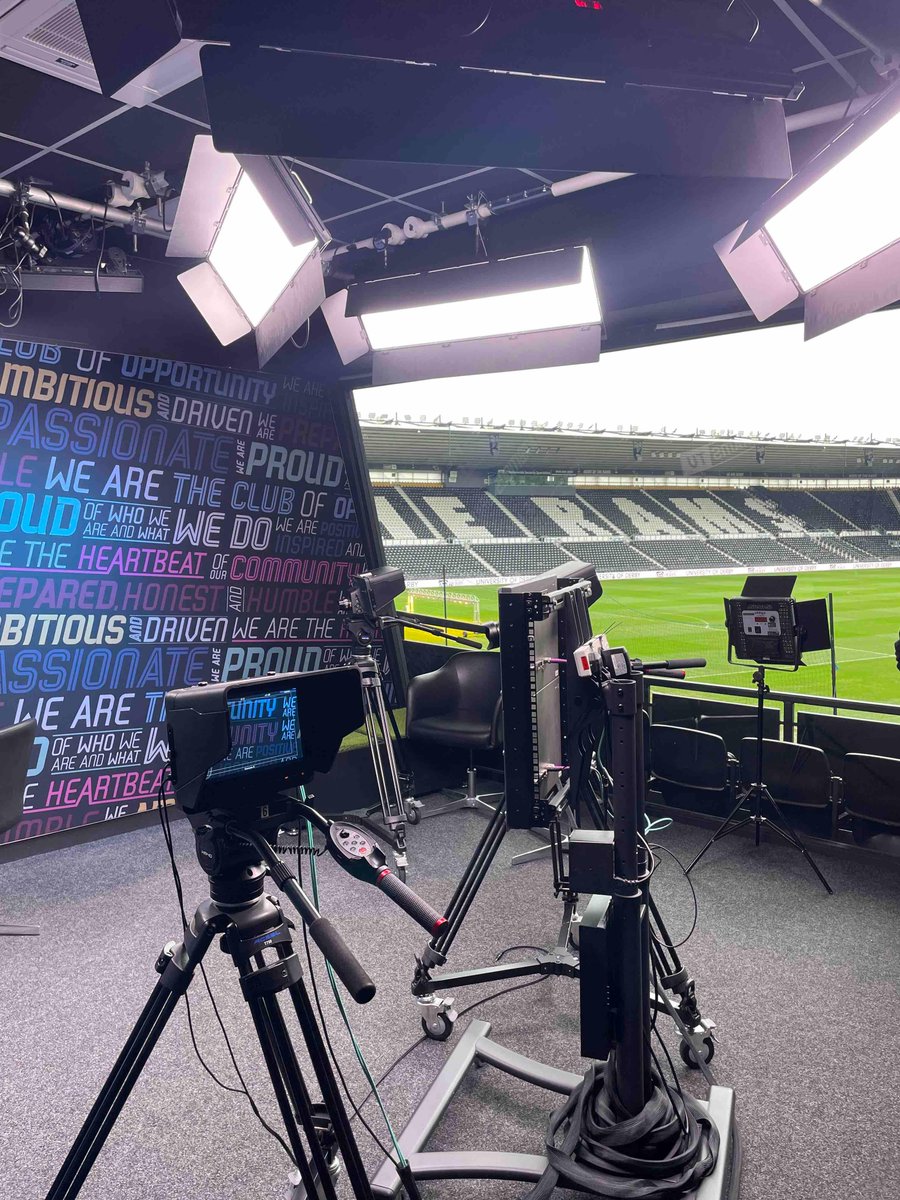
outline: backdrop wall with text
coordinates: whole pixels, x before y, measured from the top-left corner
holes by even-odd
[[[2,840],[16,840],[133,814],[154,803],[167,763],[162,697],[171,688],[274,671],[299,671],[344,664],[352,652],[337,615],[340,596],[368,558],[349,478],[366,478],[357,465],[348,473],[341,413],[346,400],[304,377],[235,372],[176,361],[0,339],[0,728],[33,715],[40,727],[22,823]]]

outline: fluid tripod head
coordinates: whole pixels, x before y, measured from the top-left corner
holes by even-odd
[[[347,872],[379,888],[432,934],[440,927],[444,919],[390,872],[381,850],[368,831],[347,821],[336,825],[299,798],[295,790],[312,778],[314,771],[329,771],[344,736],[363,724],[362,687],[358,666],[198,686],[168,693],[166,703],[172,781],[176,800],[194,827],[197,858],[210,880],[210,898],[222,908],[239,908],[255,902],[262,894],[267,873],[290,896],[318,945],[355,998],[363,1003],[374,995],[374,986],[328,922],[322,918],[269,842],[283,826],[305,820],[326,836],[326,849]]]

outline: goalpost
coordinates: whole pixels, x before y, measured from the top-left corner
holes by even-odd
[[[477,595],[470,593],[432,589],[411,588],[407,591],[405,608],[407,612],[423,615],[443,616],[446,602],[446,614],[448,618],[456,617],[476,623],[480,622],[480,602]]]

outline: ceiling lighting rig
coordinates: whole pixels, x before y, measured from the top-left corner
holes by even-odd
[[[807,340],[872,311],[900,300],[900,85],[896,85],[877,97],[754,215],[716,244],[716,252],[757,318],[762,321],[803,296]]]
[[[345,365],[372,351],[372,377],[375,385],[430,378],[563,365],[596,361],[601,348],[602,314],[590,248],[579,246],[497,260],[483,260],[463,266],[356,284],[327,298],[322,307],[333,338]]]
[[[195,139],[166,255],[202,259],[177,278],[223,346],[252,331],[255,335],[260,366],[265,364],[326,299],[320,253],[331,238],[312,207],[305,189],[280,159],[266,156],[222,154],[215,149],[211,136],[199,135]]]

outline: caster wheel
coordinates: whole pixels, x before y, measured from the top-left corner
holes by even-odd
[[[693,1045],[685,1039],[682,1039],[679,1045],[679,1053],[684,1063],[691,1069],[699,1069],[699,1065]],[[706,1035],[702,1041],[703,1064],[709,1064],[713,1059],[715,1052],[715,1043],[711,1035]]]
[[[418,825],[421,820],[421,811],[419,807],[411,804],[406,811],[406,816],[407,822],[411,825]]]
[[[432,1017],[422,1018],[421,1024],[424,1034],[432,1040],[443,1041],[448,1040],[453,1031],[454,1023],[446,1013],[439,1013]]]

